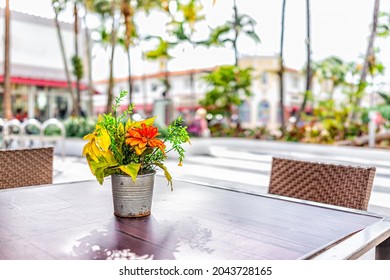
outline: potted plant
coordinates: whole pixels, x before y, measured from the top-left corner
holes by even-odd
[[[90,141],[84,145],[83,154],[86,158],[92,173],[101,185],[105,177],[111,176],[114,205],[114,215],[122,217],[140,217],[150,215],[154,181],[157,167],[162,169],[167,180],[172,190],[172,178],[164,164],[167,154],[174,150],[178,156],[179,166],[181,166],[186,152],[181,145],[190,141],[186,128],[182,126],[181,116],[168,126],[163,138],[159,139],[160,134],[154,123],[154,118],[138,121],[132,121],[129,117],[132,113],[132,104],[118,117],[117,110],[122,100],[128,92],[122,91],[115,101],[111,113],[99,116],[96,126],[94,131],[82,139]],[[169,150],[166,144],[170,143]]]

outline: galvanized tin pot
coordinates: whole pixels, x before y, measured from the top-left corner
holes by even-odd
[[[130,176],[122,175],[117,175],[115,174],[111,176],[114,211],[114,215],[121,217],[141,217],[150,215],[153,195],[154,180],[156,172],[143,175],[138,175],[135,183]]]

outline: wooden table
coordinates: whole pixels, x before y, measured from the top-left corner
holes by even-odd
[[[171,192],[164,178],[157,176],[155,186],[151,216],[137,219],[126,219],[114,217],[110,181],[106,180],[103,186],[94,181],[81,182],[0,190],[0,259],[203,259],[278,259],[304,259],[321,258],[330,259],[356,258],[371,248],[378,246],[378,258],[390,259],[390,220],[365,212],[325,206],[320,204],[268,195],[255,195],[181,181],[174,181],[174,191]]]

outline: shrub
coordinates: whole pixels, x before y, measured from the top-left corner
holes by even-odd
[[[95,130],[96,121],[95,119],[89,118],[75,117],[71,117],[65,121],[66,135],[68,137],[77,137],[81,138]]]

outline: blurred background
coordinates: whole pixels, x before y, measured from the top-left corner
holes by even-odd
[[[35,119],[42,123],[53,117],[64,123],[67,137],[81,137],[92,131],[98,115],[110,111],[114,99],[123,89],[129,93],[119,110],[125,110],[129,104],[135,104],[133,119],[157,116],[156,122],[162,129],[179,115],[183,116],[190,133],[196,137],[231,137],[361,146],[389,147],[390,97],[390,49],[389,44],[390,0],[374,1],[332,0],[328,1],[302,0],[291,1],[209,0],[83,0],[10,0],[0,0],[0,36],[2,40],[0,48],[0,123],[13,119],[20,121]]]

